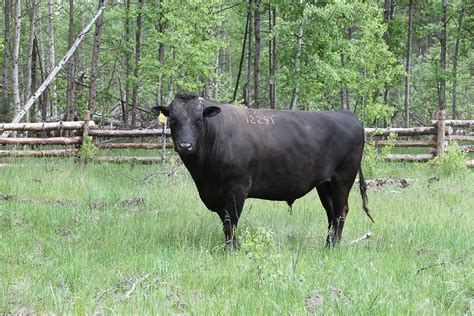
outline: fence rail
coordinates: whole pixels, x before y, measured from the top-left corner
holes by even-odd
[[[85,142],[88,137],[92,137],[94,144],[101,149],[128,149],[161,150],[161,157],[131,157],[117,156],[96,157],[95,161],[118,163],[124,162],[147,163],[161,162],[166,160],[166,149],[172,148],[173,144],[168,140],[171,134],[169,129],[163,127],[159,129],[111,130],[99,129],[90,118],[90,113],[86,110],[83,121],[67,122],[35,123],[0,123],[0,133],[6,131],[27,132],[27,137],[0,138],[0,145],[26,145],[37,146],[50,145],[63,146],[63,149],[30,150],[0,150],[0,157],[54,157],[77,156],[78,150]],[[467,152],[474,152],[474,137],[472,133],[468,135],[458,135],[453,132],[455,128],[464,128],[468,130],[474,128],[474,120],[444,120],[445,113],[441,111],[438,114],[438,120],[432,120],[432,126],[407,128],[366,128],[365,132],[368,140],[374,142],[377,147],[388,146],[408,148],[427,148],[429,152],[421,154],[390,154],[383,158],[388,161],[421,162],[429,161],[446,150],[450,141],[456,141],[461,142],[460,149]],[[48,132],[55,135],[51,137],[42,136],[37,138],[30,135],[39,132]],[[395,133],[398,138],[394,141],[390,141],[383,138]],[[474,167],[474,159],[466,162],[467,166]],[[145,142],[143,138],[154,139],[154,142]],[[116,142],[121,138],[123,142]],[[134,142],[132,139],[139,140]]]

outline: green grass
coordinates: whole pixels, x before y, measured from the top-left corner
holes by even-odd
[[[285,203],[255,200],[247,200],[238,230],[242,244],[241,250],[226,254],[223,250],[223,234],[218,216],[205,209],[186,170],[179,165],[175,176],[166,176],[173,166],[148,166],[77,164],[68,159],[20,160],[15,164],[0,169],[0,240],[0,313],[69,313],[172,314],[179,313],[202,314],[301,314],[314,312],[328,314],[474,314],[473,238],[474,200],[474,173],[470,171],[455,177],[443,177],[429,184],[429,178],[437,172],[427,170],[425,165],[386,165],[378,176],[419,179],[404,189],[394,186],[369,191],[369,205],[377,222],[373,226],[361,210],[361,200],[357,190],[352,190],[350,208],[341,246],[330,250],[325,248],[326,216],[315,192],[297,201],[290,215]],[[374,237],[352,245],[348,242],[361,236],[370,229]],[[322,303],[307,297],[322,297]]]

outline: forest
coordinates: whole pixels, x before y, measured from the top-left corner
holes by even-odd
[[[82,117],[83,110],[89,109],[97,122],[129,128],[142,127],[154,118],[150,111],[153,106],[169,103],[178,91],[193,91],[216,101],[256,108],[262,107],[299,110],[348,109],[356,113],[366,126],[398,126],[403,127],[429,125],[439,109],[446,109],[447,117],[454,119],[472,119],[474,110],[472,85],[474,20],[472,15],[473,3],[467,0],[421,0],[287,1],[276,0],[220,1],[94,0],[3,0],[0,22],[3,33],[0,42],[2,76],[0,110],[0,122],[9,122],[23,110],[27,112],[22,119],[29,122],[72,120]],[[38,96],[36,91],[66,56],[70,57],[54,78]]]

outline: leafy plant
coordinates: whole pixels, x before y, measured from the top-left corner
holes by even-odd
[[[84,142],[78,152],[78,157],[82,158],[83,159],[91,159],[98,155],[99,151],[99,148],[91,141],[93,141],[92,137],[88,136],[87,136],[84,141]]]
[[[392,150],[397,139],[398,135],[394,133],[390,133],[390,134],[385,142],[385,146],[378,153],[378,150],[375,141],[372,141],[366,144],[362,163],[364,172],[367,178],[373,178],[378,174],[384,169],[386,165],[385,158]]]
[[[467,170],[465,162],[467,159],[467,154],[461,150],[457,142],[452,142],[444,154],[436,157],[428,163],[430,167],[443,175],[449,176],[453,175],[457,175],[461,174]]]
[[[273,238],[274,234],[271,229],[266,229],[262,227],[258,227],[256,230],[252,230],[246,229],[242,231],[240,236],[241,242],[241,251],[245,253],[252,258],[258,258],[262,256],[264,252],[268,251],[269,247],[273,244]]]

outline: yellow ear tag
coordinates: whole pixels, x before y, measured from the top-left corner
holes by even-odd
[[[159,121],[161,124],[165,124],[167,122],[167,118],[164,114],[163,116],[163,113],[160,113],[159,116]]]

